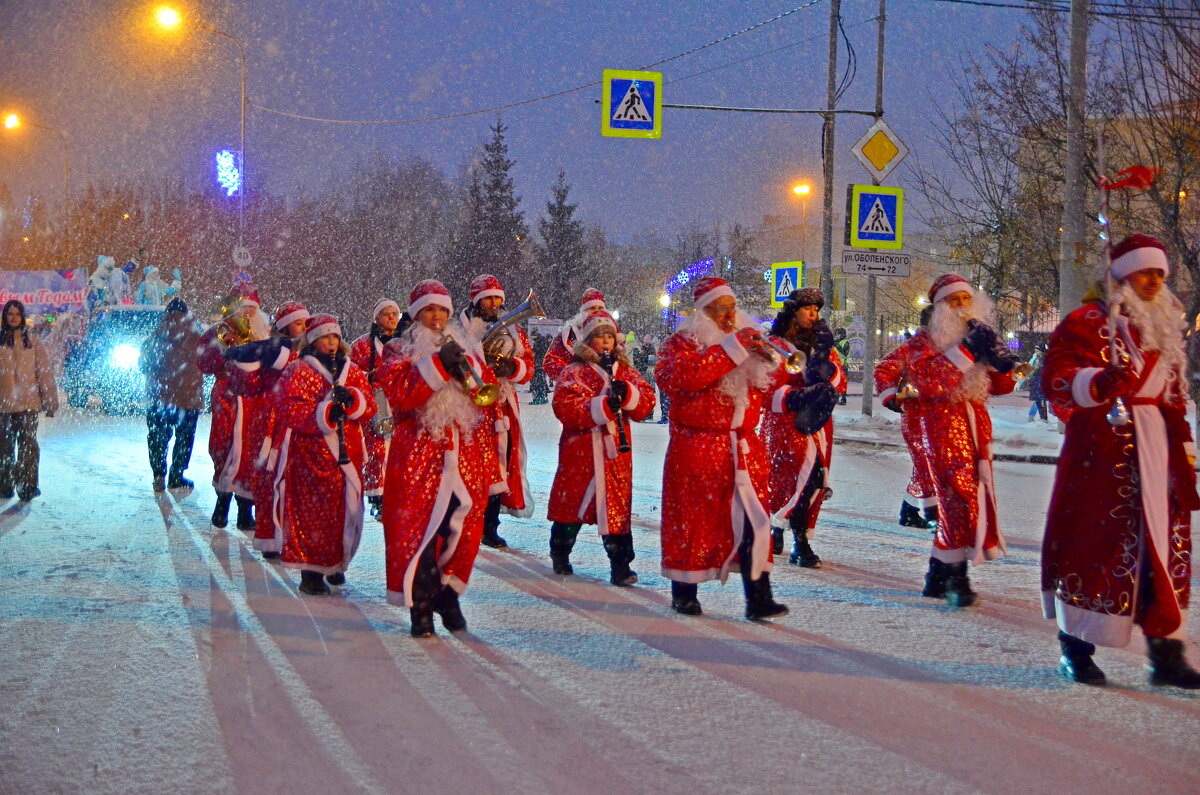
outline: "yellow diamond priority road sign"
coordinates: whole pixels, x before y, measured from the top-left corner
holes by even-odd
[[[908,149],[883,120],[879,118],[865,133],[852,148],[852,152],[877,181],[881,183],[887,176],[908,154]]]

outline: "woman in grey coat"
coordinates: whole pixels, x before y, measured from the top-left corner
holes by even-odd
[[[51,418],[58,408],[57,388],[53,376],[52,365],[41,342],[27,327],[23,303],[14,299],[4,304],[0,329],[0,498],[7,499],[14,495],[14,490],[21,501],[26,502],[41,494],[38,484],[39,448],[37,440],[38,412],[43,411]]]

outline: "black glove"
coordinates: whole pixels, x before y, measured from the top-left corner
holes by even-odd
[[[259,346],[259,356],[258,361],[265,366],[269,366],[273,365],[280,355],[282,351],[290,347],[291,341],[284,337],[273,337],[269,339],[261,342],[250,343],[243,347],[255,346]]]
[[[995,348],[999,340],[996,331],[986,324],[972,321],[969,325],[969,329],[962,342],[962,346],[966,348],[977,361],[984,360],[990,363]]]
[[[438,352],[438,356],[444,368],[453,376],[461,372],[465,367],[467,363],[467,356],[463,347],[456,341],[451,339],[441,346]]]
[[[345,419],[346,415],[345,409],[338,402],[333,402],[330,406],[328,412],[329,423],[335,425]]]
[[[1134,390],[1137,382],[1137,376],[1127,367],[1120,365],[1109,365],[1093,377],[1091,383],[1091,389],[1097,401],[1106,402],[1114,398],[1131,394]]]
[[[629,395],[630,388],[627,382],[620,380],[612,380],[610,387],[610,397],[615,398],[618,406],[623,406]]]
[[[814,350],[813,354],[809,356],[805,371],[805,384],[814,384],[820,382],[828,382],[833,379],[837,371],[836,365],[828,359],[828,352],[823,356],[818,356],[818,352]]]
[[[354,395],[350,388],[343,385],[335,385],[331,391],[331,397],[334,403],[347,410],[354,404]]]
[[[829,352],[833,349],[835,341],[833,332],[824,320],[817,320],[812,327],[812,331],[814,335],[813,352],[820,358],[828,358]]]
[[[830,418],[838,400],[836,391],[828,381],[821,381],[804,387],[799,398],[799,405],[795,413],[794,424],[797,431],[808,436],[822,429]]]
[[[261,355],[263,341],[256,341],[247,343],[233,347],[227,348],[223,351],[223,357],[228,361],[243,363],[255,363],[261,361]]]
[[[518,372],[516,362],[513,358],[503,357],[496,360],[492,367],[494,372],[498,378],[510,378]]]
[[[903,410],[895,395],[893,395],[884,401],[883,402],[883,406],[892,411],[898,413],[903,413]]]

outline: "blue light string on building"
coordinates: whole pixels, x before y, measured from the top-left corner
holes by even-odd
[[[216,176],[218,184],[226,191],[227,196],[232,196],[241,189],[242,177],[235,153],[229,150],[222,150],[216,153]]]

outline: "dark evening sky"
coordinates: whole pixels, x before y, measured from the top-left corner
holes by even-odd
[[[238,37],[248,50],[248,96],[256,104],[302,114],[339,119],[409,119],[490,108],[598,81],[604,68],[636,69],[698,47],[802,5],[804,0],[621,2],[298,2],[231,2],[180,3],[180,9]],[[211,180],[214,151],[238,146],[238,49],[225,38],[193,28],[162,36],[149,25],[154,4],[117,0],[0,0],[0,112],[14,111],[68,134],[73,189],[88,182],[88,172]],[[666,110],[661,141],[601,138],[597,86],[504,111],[518,192],[527,216],[538,218],[558,168],[564,168],[585,221],[603,226],[614,241],[625,242],[644,230],[668,235],[691,221],[757,223],[764,214],[797,212],[790,184],[805,177],[813,183],[809,215],[820,208],[820,120],[814,117]],[[296,196],[300,186],[317,192],[347,164],[372,151],[427,157],[452,176],[486,137],[494,112],[446,121],[390,125],[327,124],[286,118],[251,107],[248,112],[247,159],[252,181],[276,195]],[[664,73],[666,102],[820,109],[825,101],[828,4],[817,1],[812,7],[656,68]],[[1009,46],[1026,13],[915,0],[892,0],[888,8],[885,118],[919,157],[932,158],[933,103],[949,98],[965,61],[988,44]],[[62,148],[57,136],[28,127],[17,133],[0,129],[0,177],[18,197],[35,188],[56,205],[61,194]],[[873,108],[877,0],[845,0],[843,20],[857,59],[857,74],[840,107]],[[848,150],[870,122],[863,117],[842,117],[837,130],[838,183],[870,179]],[[905,185],[903,168],[889,181]]]

